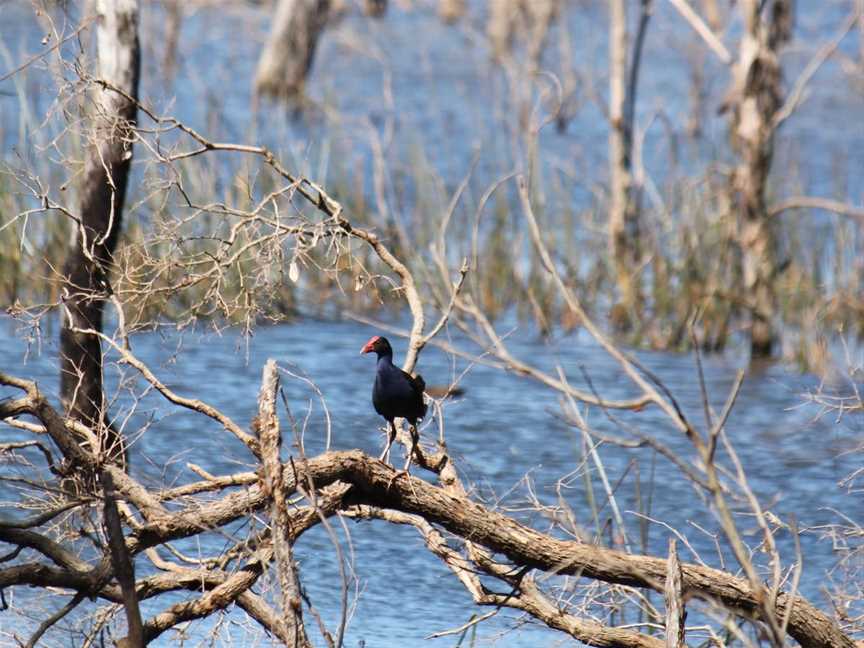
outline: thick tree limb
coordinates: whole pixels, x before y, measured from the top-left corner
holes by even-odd
[[[25,391],[27,396],[9,401],[0,402],[0,419],[5,419],[26,414],[34,415],[45,427],[47,433],[60,450],[66,460],[76,465],[93,464],[91,455],[82,449],[73,435],[73,431],[82,436],[89,436],[92,445],[95,439],[94,435],[84,426],[64,419],[50,404],[34,382],[0,373],[0,384],[16,387]]]
[[[550,627],[564,632],[586,644],[598,648],[663,648],[663,642],[654,637],[630,630],[611,627],[566,612],[541,592],[532,579],[525,577],[520,580],[513,593],[502,594],[489,591],[481,582],[477,574],[477,569],[472,562],[448,545],[442,533],[421,516],[364,505],[349,510],[348,514],[358,518],[379,519],[396,524],[407,524],[415,527],[423,538],[428,549],[445,563],[463,584],[477,604],[485,606],[506,607],[523,611],[538,619]],[[498,575],[492,570],[488,570],[489,575]],[[481,563],[479,567],[484,570],[485,565]]]
[[[200,598],[175,604],[147,621],[144,626],[145,641],[149,643],[166,631],[182,622],[204,617],[218,610],[224,609],[240,596],[249,590],[264,570],[260,561],[252,561],[230,577],[206,593]]]
[[[502,514],[495,512],[465,498],[453,495],[414,477],[392,480],[392,468],[357,451],[329,453],[309,460],[307,469],[319,487],[337,479],[353,485],[353,500],[419,515],[457,535],[504,555],[517,564],[555,573],[577,575],[610,583],[648,588],[662,593],[666,577],[666,560],[662,558],[630,555],[601,547],[557,539],[529,528]],[[682,566],[683,586],[692,596],[716,602],[731,610],[739,610],[759,618],[761,610],[760,602],[747,581],[722,571],[698,565],[686,564]],[[801,597],[782,594],[777,596],[776,613],[778,618],[790,614],[789,633],[805,648],[854,648],[854,643],[825,614]]]
[[[285,491],[283,487],[283,468],[280,458],[282,440],[276,406],[276,397],[279,386],[279,375],[275,361],[271,359],[265,363],[258,402],[259,408],[256,424],[259,435],[264,487],[271,499],[270,514],[271,535],[278,579],[280,585],[282,614],[287,620],[286,624],[289,632],[289,646],[310,646],[305,631],[302,614],[302,602],[297,567],[289,534],[290,520]]]
[[[116,500],[116,493],[110,470],[103,470],[101,476],[104,504],[103,509],[104,523],[109,546],[113,571],[120,586],[123,598],[123,603],[127,621],[127,635],[123,640],[125,648],[144,648],[143,623],[136,593],[134,564],[130,557],[124,540],[122,526]]]

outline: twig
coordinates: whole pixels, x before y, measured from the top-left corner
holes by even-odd
[[[219,422],[226,429],[247,446],[254,455],[260,456],[259,441],[245,432],[229,417],[210,405],[198,399],[192,399],[180,396],[159,380],[147,365],[108,335],[93,329],[75,329],[75,332],[97,336],[111,346],[121,357],[122,361],[137,369],[146,380],[169,401],[180,406],[200,413]]]
[[[845,20],[836,34],[832,39],[821,46],[814,57],[810,60],[796,80],[782,107],[773,114],[771,128],[776,129],[793,114],[802,101],[807,84],[819,69],[837,49],[841,42],[861,18],[860,8],[856,7]]]
[[[785,211],[797,209],[818,209],[831,212],[851,218],[861,223],[864,223],[864,208],[854,206],[849,204],[826,198],[807,196],[793,196],[782,201],[770,207],[768,211],[769,216],[774,217],[778,216]]]
[[[66,604],[42,622],[34,633],[25,645],[25,648],[35,648],[43,635],[54,625],[73,610],[80,603],[85,599],[84,593],[76,593]]]

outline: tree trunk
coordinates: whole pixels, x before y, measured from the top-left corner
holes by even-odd
[[[523,33],[526,43],[528,60],[535,68],[539,67],[549,28],[559,11],[560,0],[490,0],[487,32],[492,48],[494,57],[499,60],[511,52],[516,35]]]
[[[295,99],[302,95],[306,77],[311,67],[319,38],[326,24],[330,4],[330,0],[279,0],[271,31],[258,63],[255,81],[255,88],[257,93],[285,99]]]
[[[490,0],[487,33],[495,59],[500,60],[511,51],[515,27],[519,12],[519,0]]]
[[[613,262],[621,307],[617,320],[622,328],[628,328],[633,317],[638,317],[642,298],[638,277],[641,254],[639,204],[633,179],[632,164],[636,93],[642,45],[651,11],[651,0],[642,0],[640,21],[635,43],[633,59],[628,68],[628,44],[626,0],[613,0],[609,3],[610,17],[609,50],[610,66],[609,116],[610,120],[609,147],[610,183],[609,228],[609,252]]]
[[[178,45],[179,45],[182,28],[183,15],[183,7],[180,0],[163,0],[165,19],[164,53],[162,63],[166,78],[172,79],[176,71]]]
[[[457,22],[466,13],[466,5],[465,0],[440,0],[438,14],[442,21],[449,24]]]
[[[539,68],[549,29],[552,23],[558,14],[560,0],[534,0],[523,4],[528,22],[528,57],[534,67]]]
[[[776,342],[776,332],[773,325],[776,309],[775,285],[777,269],[776,240],[767,210],[766,193],[773,153],[774,117],[782,105],[781,71],[778,52],[791,35],[791,0],[773,0],[768,18],[762,18],[759,0],[742,0],[739,5],[743,18],[744,28],[739,47],[739,54],[733,70],[733,87],[730,97],[731,113],[730,132],[733,146],[739,155],[739,162],[734,171],[731,184],[732,204],[739,217],[739,243],[741,247],[743,286],[750,313],[751,358],[769,357]]]
[[[123,456],[122,444],[118,435],[107,429],[102,380],[102,353],[99,337],[80,331],[86,329],[102,332],[104,303],[110,294],[109,272],[120,229],[132,154],[133,130],[137,111],[135,101],[108,87],[99,87],[93,93],[93,111],[85,155],[84,179],[81,188],[80,222],[64,266],[64,310],[60,336],[61,366],[61,398],[69,415],[100,431],[105,451],[115,459]],[[95,5],[99,16],[96,32],[98,77],[132,98],[137,98],[140,62],[137,28],[138,10],[137,0],[98,0]]]
[[[365,0],[364,5],[364,13],[368,16],[374,18],[381,18],[386,14],[387,6],[387,0]]]

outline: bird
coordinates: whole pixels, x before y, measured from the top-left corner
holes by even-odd
[[[420,375],[413,376],[393,364],[393,350],[388,340],[384,337],[375,335],[361,348],[361,354],[375,352],[377,356],[377,370],[372,392],[373,409],[389,423],[387,444],[379,460],[385,461],[389,456],[389,452],[397,434],[394,418],[404,418],[410,425],[412,446],[409,451],[404,471],[407,472],[410,462],[418,443],[417,420],[423,418],[428,410],[424,398],[425,382]]]

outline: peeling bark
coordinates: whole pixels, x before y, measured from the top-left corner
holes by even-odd
[[[739,4],[744,24],[738,56],[733,69],[733,83],[726,105],[731,108],[730,129],[732,144],[740,159],[731,179],[732,204],[739,218],[738,239],[742,254],[742,280],[750,314],[751,359],[771,356],[777,337],[773,322],[776,315],[777,244],[766,202],[767,186],[772,164],[775,128],[774,117],[783,104],[782,79],[779,51],[791,36],[791,0],[775,0],[764,10],[758,0],[743,0]]]

